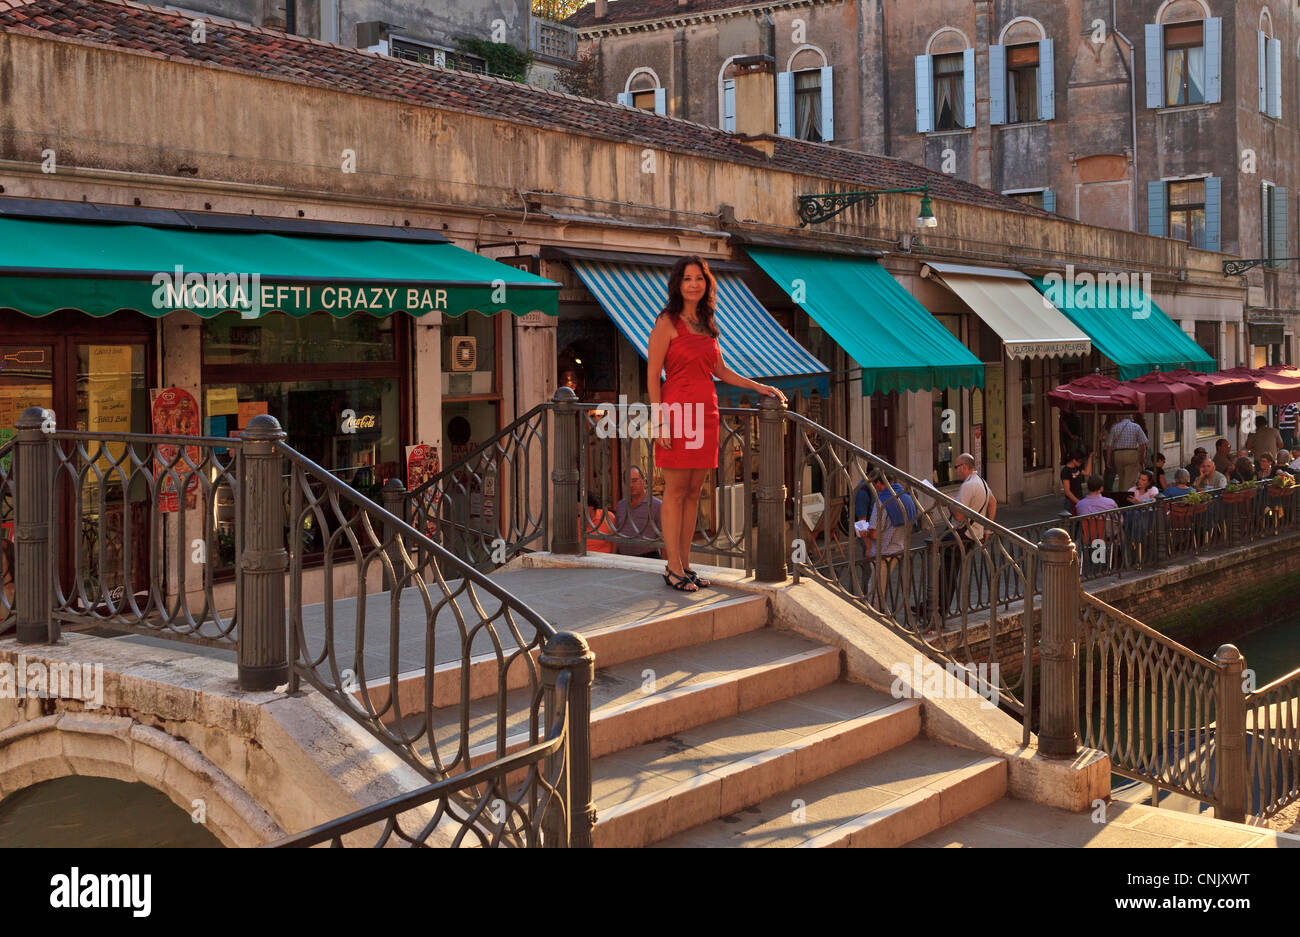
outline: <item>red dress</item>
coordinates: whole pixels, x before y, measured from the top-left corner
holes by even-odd
[[[670,342],[665,359],[666,379],[661,387],[661,400],[664,405],[663,418],[670,430],[673,445],[668,449],[656,447],[656,462],[659,467],[669,469],[716,468],[718,464],[719,410],[713,375],[721,354],[717,339],[711,336],[692,333],[682,318],[676,324],[677,334]]]

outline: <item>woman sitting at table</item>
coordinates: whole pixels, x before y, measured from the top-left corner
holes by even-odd
[[[1241,483],[1255,480],[1255,474],[1254,467],[1248,457],[1240,456],[1236,461],[1234,466],[1228,475],[1227,479],[1229,483]]]
[[[1273,454],[1269,452],[1265,452],[1260,454],[1257,459],[1257,467],[1256,478],[1261,481],[1265,482],[1270,481],[1279,474],[1278,470],[1275,463]]]
[[[1150,468],[1140,472],[1136,484],[1129,489],[1127,503],[1132,504],[1139,504],[1152,501],[1159,496],[1160,492],[1155,486],[1154,473]]]
[[[1192,492],[1190,475],[1186,469],[1181,468],[1176,470],[1174,477],[1174,483],[1160,492],[1160,496],[1164,498],[1177,498],[1191,493]]]

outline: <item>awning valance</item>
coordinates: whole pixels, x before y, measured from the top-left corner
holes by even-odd
[[[1091,342],[1078,326],[1074,325],[1041,294],[1034,289],[1028,277],[1018,271],[938,263],[929,263],[923,269],[923,276],[939,281],[953,292],[1001,338],[1009,357],[1017,359],[1087,355],[1091,350]]]
[[[873,258],[747,247],[747,252],[764,271],[832,337],[861,368],[863,395],[953,387],[983,387],[984,365],[969,351]]]
[[[793,339],[769,314],[737,275],[726,272],[714,273],[717,284],[716,321],[721,334],[720,341],[725,363],[740,375],[785,388],[816,387],[823,396],[829,392],[828,368]],[[665,267],[636,264],[573,260],[570,265],[642,358],[647,357],[650,333],[666,301],[670,270]]]
[[[473,310],[489,316],[504,310],[521,316],[535,311],[557,315],[559,284],[445,243],[424,243],[368,237],[331,237],[0,217],[0,305],[37,318],[67,307],[98,317],[129,309],[156,317],[181,308],[207,318],[233,309],[250,318],[273,310],[297,316],[323,311],[340,318],[358,311],[380,316],[403,310],[415,316],[434,311],[454,317]]]
[[[1123,283],[1124,289],[1101,283],[1084,283],[1089,289],[1077,288],[1072,283],[1034,279],[1034,287],[1072,322],[1090,337],[1095,348],[1118,366],[1120,380],[1130,380],[1152,371],[1164,371],[1182,368],[1198,371],[1215,371],[1219,365],[1179,325],[1174,322],[1140,288]]]

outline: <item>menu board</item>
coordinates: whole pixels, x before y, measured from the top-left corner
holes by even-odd
[[[87,349],[86,363],[88,375],[87,384],[87,431],[99,433],[127,433],[131,430],[132,345],[89,345]],[[120,463],[126,447],[124,443],[108,443],[102,449],[103,453],[97,461],[101,471],[116,478],[113,466]]]
[[[984,428],[985,443],[988,450],[988,461],[995,464],[1004,462],[1006,458],[1005,381],[1004,365],[1000,364],[985,363],[985,408],[986,422]]]
[[[23,411],[32,406],[48,409],[52,408],[52,387],[46,383],[0,385],[0,444],[5,443],[16,435],[16,423]],[[0,463],[7,472],[12,462],[12,453],[3,457]]]
[[[440,461],[437,447],[429,444],[420,444],[406,447],[407,463],[407,490],[413,491],[433,478],[440,474]],[[432,537],[436,531],[436,509],[440,495],[435,491],[432,499],[427,505],[427,517],[425,529],[420,532]]]

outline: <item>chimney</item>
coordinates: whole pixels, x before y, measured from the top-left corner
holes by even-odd
[[[677,0],[677,5],[678,9],[682,9],[686,8],[689,4],[689,0]]]
[[[595,0],[594,19],[599,20],[605,19],[607,14],[607,0]]]
[[[735,83],[736,133],[746,135],[772,135],[775,131],[775,64],[772,56],[752,55],[733,59],[729,71]]]

